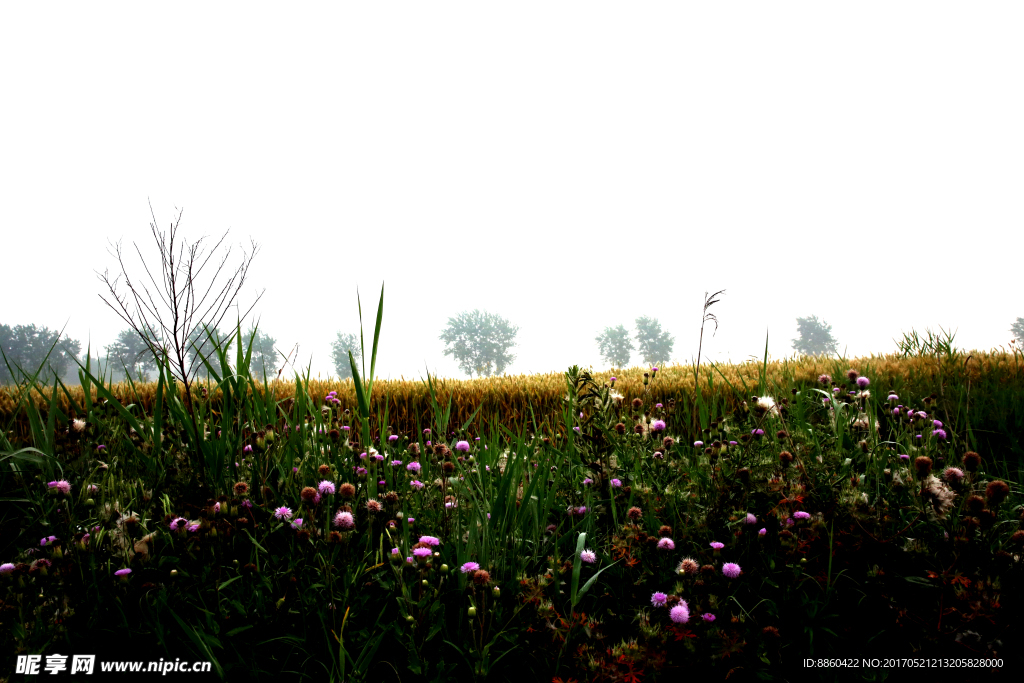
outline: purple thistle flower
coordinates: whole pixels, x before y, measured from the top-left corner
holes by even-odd
[[[247,454],[251,454],[253,450],[251,445],[247,445],[243,448],[243,452]]]
[[[762,536],[766,535],[767,531],[766,528],[762,528],[758,531],[758,535],[761,536]]]
[[[729,444],[730,446],[734,446],[738,445],[738,442],[734,441],[730,441]]]
[[[665,430],[667,424],[663,420],[657,419],[652,422],[650,427],[651,431],[658,432]]]
[[[129,568],[124,568],[118,570],[114,572],[115,576],[122,577],[130,575],[133,571]]]
[[[290,519],[294,513],[286,506],[281,506],[276,509],[274,513],[274,517],[281,519]]]
[[[418,473],[421,471],[421,463],[414,461],[407,464],[406,468],[409,472]]]
[[[899,396],[894,393],[890,393],[887,398],[887,400],[892,401],[894,401],[899,400]]]
[[[656,403],[654,407],[660,409],[663,408],[663,404],[659,403]]]
[[[169,524],[170,531],[176,531],[185,528],[188,524],[188,520],[181,517],[173,519]]]
[[[685,600],[679,602],[676,606],[671,609],[670,616],[673,622],[683,624],[688,623],[690,616],[688,608]]]
[[[733,579],[738,577],[741,573],[741,569],[739,565],[735,563],[730,563],[723,564],[722,571],[723,575]]]
[[[344,431],[350,431],[350,426],[346,425],[345,425],[340,428]]]
[[[943,427],[943,423],[941,421],[937,420],[933,420],[933,427],[937,428],[941,428]]]
[[[863,389],[867,388],[870,384],[869,378],[863,377],[858,377],[856,381],[859,388]]]
[[[652,605],[656,607],[664,607],[667,603],[667,594],[660,592],[656,592],[652,594],[651,601]]]
[[[693,446],[697,448],[701,448],[704,446],[704,442],[699,440],[694,442]]]
[[[390,435],[387,440],[391,443],[393,443],[399,439],[398,435]]]
[[[107,449],[106,445],[102,444],[98,444],[100,445],[97,445],[97,451],[104,451]]]
[[[659,540],[657,544],[658,549],[665,550],[674,550],[675,546],[674,541],[670,538],[665,537]]]
[[[460,567],[460,571],[465,574],[467,574],[479,570],[480,568],[479,564],[475,562],[466,562]]]
[[[15,569],[16,565],[12,563],[4,563],[0,565],[0,575],[12,573]]]
[[[357,467],[356,470],[356,474],[360,476],[365,476],[367,473],[367,469],[363,467]]]
[[[335,494],[336,490],[335,486],[333,482],[326,480],[324,480],[319,483],[318,488],[320,494],[325,495],[331,495]]]
[[[187,531],[190,533],[195,533],[200,529],[200,525],[199,523],[195,523],[188,526]]]
[[[303,519],[301,518],[297,518],[291,522],[291,524],[292,528],[297,530],[301,528],[303,524]]]
[[[60,493],[64,495],[70,495],[70,484],[67,480],[63,480],[63,479],[50,482],[46,485],[50,488],[56,489]]]
[[[420,490],[424,487],[423,483],[417,480],[414,480],[410,482],[410,484],[415,490]]]
[[[753,436],[760,437],[764,436],[764,431],[765,430],[757,428],[759,429],[753,429],[751,433]]]
[[[710,613],[704,613],[702,616],[703,620],[708,623],[714,622],[716,618],[714,614]]]
[[[614,478],[612,479],[611,479],[610,483],[613,488],[621,487],[621,482],[618,478]]]
[[[429,428],[425,428],[422,433],[425,435],[429,435],[431,434],[431,430]]]
[[[440,540],[436,537],[426,535],[421,537],[420,535],[419,542],[428,544],[433,547],[436,547],[440,545]]]
[[[580,553],[581,561],[588,563],[592,563],[596,562],[597,557],[595,552],[589,549],[585,549]]]
[[[345,530],[349,530],[355,527],[354,517],[351,512],[338,511],[333,520],[333,525],[338,528]]]
[[[910,461],[910,456],[907,454],[899,454],[899,459],[906,461]]]
[[[588,477],[584,479],[582,483],[584,486],[588,486],[592,484],[593,484],[593,479]]]
[[[795,519],[802,520],[808,519],[812,516],[808,512],[804,511],[797,511],[792,514]]]
[[[413,551],[413,556],[416,558],[423,558],[424,560],[432,556],[432,551],[428,548],[415,548]]]
[[[393,460],[389,463],[394,467],[399,467],[403,464],[403,460]]]
[[[946,432],[942,429],[936,429],[932,431],[932,435],[941,440],[946,440],[947,436]]]
[[[745,518],[745,523],[748,524],[756,524],[757,521],[756,516],[751,513],[747,513],[747,514]]]
[[[720,550],[724,548],[724,544],[716,541],[717,542],[711,542],[709,546],[715,550]]]

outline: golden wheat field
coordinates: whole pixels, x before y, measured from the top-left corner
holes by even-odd
[[[705,404],[717,403],[720,410],[732,410],[757,391],[764,370],[769,391],[779,393],[814,384],[821,374],[830,374],[837,383],[845,380],[843,374],[850,367],[871,378],[872,389],[879,392],[897,389],[926,394],[940,392],[951,382],[959,386],[979,385],[1024,388],[1024,358],[1017,352],[966,352],[948,357],[882,355],[843,360],[808,357],[761,362],[700,366],[701,397]],[[525,426],[557,423],[567,385],[563,372],[473,379],[437,379],[434,384],[438,401],[443,408],[451,400],[451,425],[460,426],[479,408],[474,427],[499,424],[516,430]],[[609,382],[615,377],[614,388],[627,402],[639,396],[647,406],[673,399],[685,414],[692,410],[695,382],[693,365],[675,365],[660,368],[645,386],[644,374],[650,367],[590,372],[599,383]],[[388,426],[404,434],[428,425],[431,403],[429,386],[425,380],[377,380],[373,386],[371,402],[375,414],[387,413]],[[24,415],[14,416],[19,400],[29,394],[43,413],[50,403],[51,387],[0,387],[0,414],[23,427]],[[334,390],[345,408],[354,408],[356,401],[352,380],[312,379],[303,382],[314,405],[319,405],[326,394]],[[110,392],[124,404],[135,404],[148,414],[153,407],[157,383],[133,384],[122,382],[109,385]],[[58,387],[57,401],[61,411],[70,416],[80,412],[84,401],[82,386]],[[296,381],[276,379],[268,387],[279,402],[296,396]],[[209,388],[209,407],[216,412],[221,393],[214,384],[200,379],[191,388],[198,399],[204,386]],[[99,398],[93,386],[92,400]]]

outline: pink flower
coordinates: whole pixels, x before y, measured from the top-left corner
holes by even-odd
[[[470,449],[469,443],[466,441],[459,441],[456,443],[455,450],[463,452],[468,452]]]
[[[440,545],[440,541],[437,537],[429,536],[424,535],[419,538],[419,542],[428,544],[433,547],[436,547]]]
[[[591,550],[587,549],[581,552],[580,555],[582,561],[588,563],[592,563],[596,562],[597,557],[595,552]]]
[[[661,538],[658,542],[657,547],[662,550],[674,550],[675,546],[674,541],[670,538]]]
[[[676,606],[671,609],[670,616],[673,622],[683,624],[688,622],[690,616],[687,603],[684,600],[679,602]]]
[[[345,530],[349,530],[355,527],[354,518],[351,512],[338,511],[333,520],[333,525],[338,528]]]
[[[736,578],[741,574],[741,569],[739,565],[735,563],[725,563],[722,568],[722,573],[729,578]]]
[[[56,480],[48,483],[48,487],[55,489],[60,493],[64,495],[70,495],[70,483],[65,480]]]
[[[467,562],[460,567],[460,571],[465,574],[470,573],[477,571],[480,567],[478,563],[474,562]]]
[[[756,524],[757,520],[755,516],[751,513],[747,513],[746,517],[745,518],[745,523],[748,524],[753,525],[751,524]]]
[[[793,513],[794,519],[803,520],[808,519],[812,516],[805,511],[797,511]]]
[[[333,482],[326,480],[324,480],[319,483],[318,488],[320,494],[325,495],[331,495],[335,494],[336,490],[335,486]]]
[[[708,613],[704,613],[702,617],[704,621],[709,623],[714,622],[716,618],[714,614]]]
[[[715,550],[720,550],[724,548],[724,544],[716,541],[717,542],[711,542],[709,546]]]
[[[124,568],[118,570],[114,572],[115,576],[123,577],[127,576],[133,572],[130,568]]]
[[[654,592],[651,598],[651,602],[653,606],[658,607],[662,607],[666,605],[667,601],[667,594],[660,592]]]
[[[421,470],[421,465],[419,462],[413,461],[406,466],[406,469],[410,472],[418,474]]]
[[[293,513],[288,507],[282,506],[275,510],[274,517],[281,519],[289,519],[292,517]]]

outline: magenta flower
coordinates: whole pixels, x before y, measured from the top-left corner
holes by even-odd
[[[99,488],[98,486],[94,484],[90,484],[87,488],[87,492],[91,495],[95,494],[99,492]]]
[[[751,524],[756,524],[757,521],[756,516],[751,513],[747,513],[747,514],[745,518],[745,523],[748,524],[753,525]]]
[[[910,456],[907,454],[899,454],[899,459],[906,461],[910,461]]]
[[[688,623],[690,616],[687,604],[685,600],[679,602],[676,606],[671,609],[670,616],[673,622],[683,624]]]
[[[190,533],[197,533],[200,528],[200,524],[198,523],[193,523],[187,527],[187,531]]]
[[[702,617],[704,621],[709,623],[714,622],[716,618],[714,614],[710,613],[703,613]]]
[[[674,541],[670,538],[662,538],[658,541],[657,548],[663,550],[674,550],[675,546]]]
[[[335,486],[333,482],[326,480],[324,480],[319,483],[318,488],[320,494],[325,495],[331,495],[335,494],[336,490]]]
[[[797,511],[793,513],[793,517],[798,520],[804,520],[808,519],[812,516],[805,511]]]
[[[354,517],[351,512],[338,511],[333,520],[333,525],[338,528],[345,530],[349,530],[355,527]]]
[[[612,479],[611,479],[610,483],[613,488],[621,487],[621,482],[618,478],[614,478]]]
[[[188,520],[181,517],[173,519],[169,524],[170,531],[176,531],[185,528],[188,524]]]
[[[429,428],[425,428],[422,433],[425,435],[429,435],[431,434],[431,430]]]
[[[724,544],[716,541],[717,542],[711,542],[709,546],[715,550],[720,550],[724,548]]]
[[[722,568],[722,573],[729,578],[736,578],[741,574],[741,569],[739,565],[735,563],[725,563]]]
[[[390,435],[387,440],[391,443],[393,443],[398,440],[399,437],[396,435]]]
[[[760,437],[764,436],[764,430],[762,429],[756,429],[752,430],[751,434],[756,437]]]
[[[895,401],[899,399],[898,395],[895,394],[895,393],[891,393],[887,396],[887,400],[891,401]]]
[[[936,429],[932,431],[932,435],[941,440],[945,440],[947,437],[947,433],[942,429]]]
[[[286,506],[281,506],[276,509],[274,513],[274,517],[281,519],[290,519],[294,513]]]
[[[474,562],[466,562],[460,567],[460,571],[465,574],[469,573],[474,572],[480,569],[479,563]]]
[[[118,570],[114,572],[115,576],[122,577],[127,576],[133,572],[130,568],[124,568]]]
[[[758,535],[761,536],[765,536],[767,532],[766,529],[767,528],[762,528],[758,531]]]
[[[251,445],[247,445],[243,448],[243,452],[247,454],[251,454],[253,449]]]
[[[656,592],[652,594],[651,601],[652,605],[656,607],[664,607],[667,602],[667,594],[660,592]]]
[[[363,467],[357,467],[356,470],[356,474],[360,476],[365,476],[367,473],[367,469]]]
[[[864,389],[868,387],[870,383],[869,379],[865,377],[859,377],[856,381],[859,388]]]
[[[470,448],[468,441],[458,441],[455,446],[455,450],[463,452],[468,452]]]
[[[414,480],[410,482],[410,484],[416,491],[420,490],[424,487],[423,483],[417,480]]]
[[[588,486],[592,484],[593,484],[593,479],[588,477],[584,479],[582,483],[584,486]]]
[[[16,565],[12,563],[4,563],[0,565],[0,575],[3,575],[11,573],[16,569]]]
[[[413,551],[413,557],[418,558],[426,559],[432,556],[432,551],[428,548],[415,548]]]
[[[652,422],[650,427],[651,431],[656,432],[664,431],[666,427],[666,424],[663,420],[657,419]]]
[[[589,549],[585,549],[580,553],[580,557],[582,561],[588,563],[592,563],[596,562],[597,557],[595,552]]]
[[[418,474],[421,470],[421,463],[414,461],[407,464],[406,469],[410,472]]]
[[[41,539],[40,545],[44,547],[52,543],[57,540],[57,536],[51,536]]]
[[[292,528],[297,530],[301,528],[303,523],[303,519],[301,518],[297,518],[291,522],[291,524]]]
[[[440,540],[436,537],[424,535],[419,538],[419,542],[427,544],[433,547],[436,547],[440,545]]]
[[[954,467],[947,467],[943,473],[943,478],[950,483],[958,483],[964,478],[965,474],[960,468]]]
[[[694,442],[694,447],[697,448],[701,448],[704,446],[704,442],[699,440]]]
[[[66,480],[58,480],[47,483],[48,487],[55,489],[60,493],[64,495],[70,495],[70,483]]]

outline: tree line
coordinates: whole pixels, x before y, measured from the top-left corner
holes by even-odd
[[[42,368],[39,379],[51,384],[57,376],[66,384],[77,384],[77,361],[85,364],[82,343],[45,326],[0,324],[0,348],[4,352],[0,364],[0,383],[9,384]],[[503,374],[517,357],[511,353],[519,328],[500,316],[476,309],[450,318],[439,339],[445,343],[444,354],[457,361],[461,370],[471,377],[484,377]],[[626,368],[636,351],[644,364],[655,365],[670,361],[675,341],[656,318],[642,316],[635,319],[633,333],[623,325],[605,328],[595,339],[603,361],[613,368]],[[99,374],[119,380],[147,381],[156,375],[157,363],[151,350],[154,344],[134,329],[125,329],[89,361]],[[252,325],[243,335],[244,349],[252,345],[251,368],[257,377],[274,376],[289,358],[278,348],[276,338]],[[797,338],[791,340],[794,351],[802,355],[830,355],[839,351],[839,344],[832,332],[832,326],[815,316],[797,319]],[[230,349],[236,341],[235,334],[218,329],[195,328],[188,338],[188,369],[201,377],[209,376],[201,357],[211,358],[216,347]],[[338,332],[331,344],[331,364],[340,379],[352,378],[348,353],[361,360],[361,348],[357,334]],[[1024,318],[1018,317],[1010,329],[1016,343],[1024,345]]]

